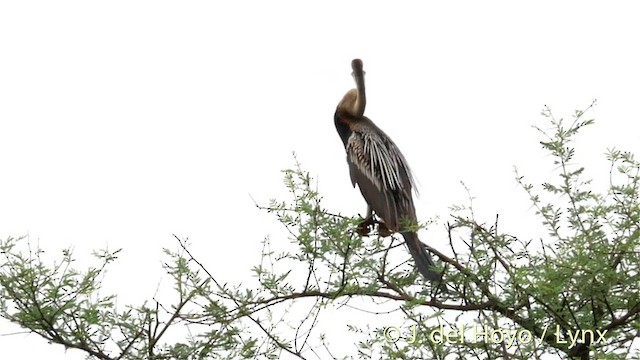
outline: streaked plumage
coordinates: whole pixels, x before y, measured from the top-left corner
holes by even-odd
[[[357,184],[368,206],[368,222],[372,211],[382,220],[379,224],[380,234],[385,228],[392,232],[400,231],[421,274],[431,281],[441,281],[441,275],[432,269],[433,263],[430,254],[426,252],[416,233],[403,231],[402,226],[408,223],[416,223],[417,219],[413,202],[412,191],[415,185],[411,171],[404,157],[393,141],[364,114],[366,103],[366,96],[362,61],[355,58],[352,62],[353,75],[357,88],[349,90],[338,105],[334,117],[335,126],[345,146],[351,179],[353,186]]]

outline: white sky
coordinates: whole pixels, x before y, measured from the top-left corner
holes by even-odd
[[[464,180],[476,197],[477,212],[488,221],[498,212],[504,227],[519,236],[531,236],[520,225],[535,219],[526,197],[513,180],[513,164],[535,184],[548,177],[552,164],[537,142],[541,139],[530,125],[545,124],[539,114],[544,104],[550,105],[556,116],[569,118],[574,109],[584,108],[596,97],[599,103],[590,114],[597,122],[580,136],[578,161],[594,167],[589,174],[604,184],[607,166],[602,152],[613,145],[638,152],[640,136],[637,105],[640,98],[639,8],[633,5],[576,1],[536,1],[527,6],[510,2],[407,2],[392,6],[382,2],[322,1],[313,6],[301,2],[239,1],[224,6],[212,1],[176,2],[159,1],[49,2],[1,2],[0,8],[0,237],[27,235],[55,258],[61,249],[72,245],[81,260],[96,248],[125,248],[104,286],[120,294],[119,303],[138,303],[151,297],[162,278],[162,247],[176,248],[171,233],[190,238],[194,249],[211,271],[235,283],[250,277],[250,267],[259,262],[261,238],[281,234],[274,218],[254,208],[250,195],[265,206],[269,198],[284,196],[280,170],[293,165],[292,150],[317,179],[327,207],[345,214],[364,213],[365,203],[351,186],[342,145],[333,125],[333,111],[344,93],[353,86],[349,61],[362,57],[367,75],[368,102],[366,114],[392,137],[406,156],[421,184],[417,210],[422,221],[437,215],[446,220],[449,205],[463,203],[467,196],[458,181]],[[30,358],[83,359],[83,354],[53,346],[33,335],[0,336],[0,352]],[[443,235],[440,226],[421,236],[431,245],[440,247],[431,239]],[[19,330],[0,320],[0,335]]]

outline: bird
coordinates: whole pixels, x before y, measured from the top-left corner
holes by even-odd
[[[358,227],[358,233],[365,236],[376,222],[373,217],[373,212],[378,218],[378,233],[382,236],[388,236],[395,232],[400,232],[419,272],[428,280],[441,284],[442,276],[433,269],[434,263],[424,244],[420,241],[416,232],[403,228],[408,224],[416,224],[417,218],[413,198],[413,192],[415,188],[415,180],[405,158],[392,139],[364,114],[366,105],[366,96],[363,63],[359,58],[351,61],[352,75],[356,84],[356,88],[349,90],[338,104],[334,116],[335,126],[345,148],[352,185],[358,187],[367,204],[367,217]]]

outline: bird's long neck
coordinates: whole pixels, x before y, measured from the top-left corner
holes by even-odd
[[[357,117],[363,117],[366,104],[366,96],[364,76],[364,72],[362,66],[362,62],[358,62],[354,61],[352,65],[353,71],[353,75],[356,83],[357,91],[357,96],[353,107],[354,115]]]

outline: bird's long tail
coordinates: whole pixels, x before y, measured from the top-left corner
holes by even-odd
[[[425,278],[435,283],[441,284],[442,278],[441,274],[440,274],[433,269],[434,262],[430,254],[426,251],[415,232],[403,232],[401,233],[404,238],[409,251],[412,256],[419,271]]]

